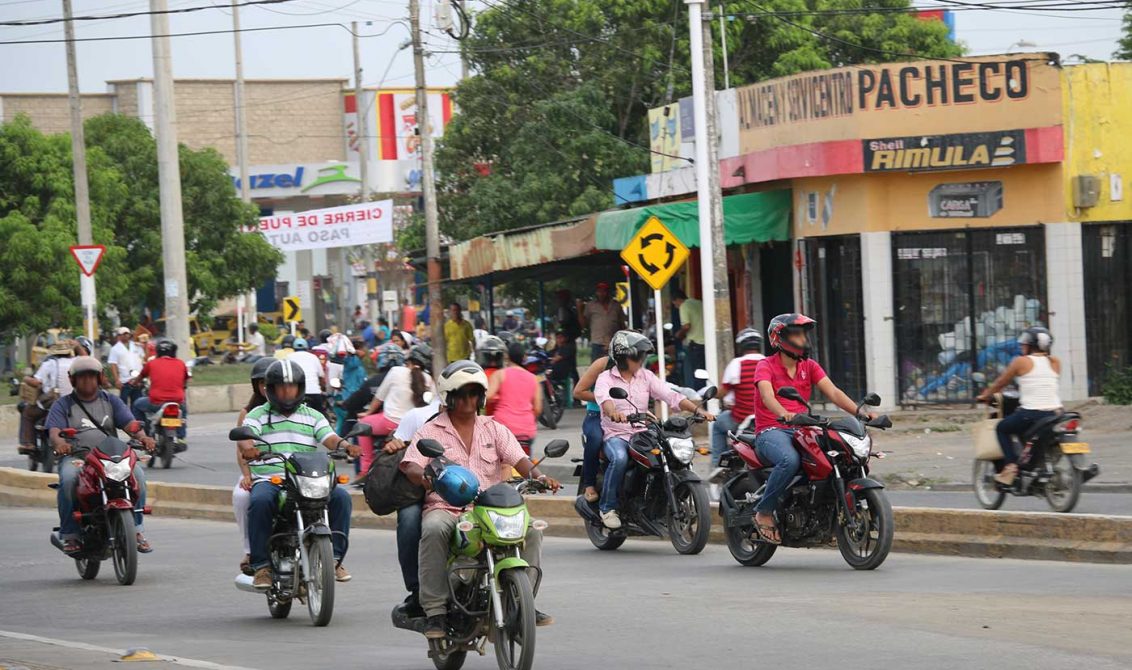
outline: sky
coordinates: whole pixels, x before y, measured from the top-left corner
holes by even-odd
[[[360,23],[363,81],[367,86],[402,87],[413,86],[412,50],[399,48],[408,38],[408,0],[294,0],[276,5],[241,7],[240,16],[244,29],[317,23]],[[1121,31],[1120,10],[1110,10],[1070,13],[1003,11],[964,11],[956,13],[956,37],[975,55],[1021,51],[1055,51],[1067,57],[1073,54],[1108,60]],[[245,78],[353,77],[351,35],[340,25],[243,33]],[[77,48],[80,89],[84,92],[105,92],[107,80],[152,77],[152,51],[149,39],[78,42]],[[66,92],[65,50],[62,43],[41,44],[0,44],[0,92]],[[174,76],[180,78],[234,78],[234,51],[231,33],[172,38]],[[455,42],[435,27],[433,0],[422,0],[422,21],[431,54],[425,67],[429,86],[449,86],[459,79],[460,65],[455,51]],[[171,33],[231,29],[230,0],[169,0],[170,8],[217,6],[200,12],[169,16]],[[149,16],[75,23],[78,38],[144,36],[150,33]],[[0,21],[48,18],[61,16],[61,0],[0,0]],[[74,0],[75,17],[147,10],[148,0]],[[0,41],[61,39],[64,34],[62,24],[0,28]],[[936,4],[922,0],[918,4]]]

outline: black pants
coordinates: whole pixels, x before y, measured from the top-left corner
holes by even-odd
[[[320,393],[318,394],[307,394],[305,397],[305,404],[319,412],[325,414],[326,408],[325,395]]]

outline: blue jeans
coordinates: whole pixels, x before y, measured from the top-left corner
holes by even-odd
[[[800,467],[800,457],[792,443],[793,429],[770,428],[760,432],[756,439],[756,453],[762,462],[773,465],[773,469],[767,482],[763,496],[756,507],[756,513],[772,514],[776,511],[781,497]]]
[[[1053,411],[1023,409],[1019,409],[1000,421],[996,426],[996,433],[1006,464],[1018,463],[1019,453],[1014,444],[1012,437],[1016,436],[1021,440],[1022,435],[1033,425],[1040,420],[1057,414]]]
[[[419,593],[419,548],[421,535],[422,511],[422,503],[417,503],[397,510],[397,526],[396,530],[398,557],[404,583],[407,590],[412,593]]]
[[[601,426],[601,413],[594,411],[587,411],[582,427],[583,441],[583,456],[581,480],[582,487],[595,486],[600,462],[600,455],[603,445],[603,434]]]
[[[706,368],[706,360],[705,345],[701,343],[692,342],[685,345],[684,367],[684,376],[683,385],[689,388],[697,388],[703,385],[701,381],[695,378],[695,370]]]
[[[123,384],[120,390],[120,398],[127,407],[131,407],[136,400],[143,397],[142,390],[140,387],[128,384]]]
[[[603,513],[619,508],[619,492],[628,464],[628,453],[629,443],[626,439],[619,437],[613,437],[605,440],[603,449],[607,459],[607,464],[599,506],[599,511]]]
[[[152,435],[152,426],[149,425],[149,417],[161,407],[164,403],[158,404],[150,401],[148,397],[142,396],[135,399],[131,408],[135,418],[146,426],[146,433]],[[176,433],[178,438],[183,439],[186,437],[186,422],[183,421],[181,427],[177,429]],[[187,403],[181,403],[180,406],[183,418],[187,418]]]
[[[60,518],[60,535],[63,540],[78,539],[80,534],[80,527],[72,515],[77,508],[76,497],[78,479],[87,451],[82,451],[78,457],[72,454],[60,458],[58,464],[59,486],[57,493],[57,506]],[[138,498],[135,502],[135,509],[142,509],[146,504],[146,481],[144,469],[139,461],[133,471],[139,490]],[[138,531],[143,532],[143,513],[135,512],[135,523]],[[72,463],[77,460],[81,463],[77,466]]]
[[[251,568],[256,569],[269,566],[268,541],[271,535],[274,515],[278,505],[278,498],[281,488],[266,481],[256,482],[251,490],[248,514],[248,530],[251,555]],[[346,553],[352,503],[348,493],[342,486],[336,486],[332,491],[329,502],[329,518],[331,531],[341,531],[332,536],[335,560],[340,561]]]
[[[738,426],[738,422],[734,421],[730,410],[726,410],[716,416],[716,421],[712,424],[711,433],[711,464],[713,467],[718,466],[722,455],[728,450],[727,439],[727,434]]]

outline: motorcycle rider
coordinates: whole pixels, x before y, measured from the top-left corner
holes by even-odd
[[[35,425],[48,414],[52,405],[57,398],[71,393],[72,387],[68,372],[73,360],[73,348],[64,341],[60,341],[50,347],[48,351],[49,356],[43,361],[33,375],[25,376],[22,381],[25,385],[38,390],[38,398],[33,402],[27,402],[20,414],[18,451],[22,454],[34,453],[36,441]]]
[[[478,478],[481,490],[503,481],[500,465],[511,465],[524,477],[533,477],[541,481],[553,492],[561,488],[558,481],[541,473],[525,455],[514,436],[507,429],[490,417],[481,415],[489,382],[482,368],[473,361],[459,360],[445,367],[437,382],[442,405],[441,413],[417,431],[416,439],[434,439],[444,446],[446,459],[451,463],[468,469]],[[447,627],[446,611],[448,592],[447,560],[450,542],[461,510],[450,506],[425,477],[425,466],[431,461],[414,446],[410,447],[400,465],[402,472],[413,482],[424,487],[427,492],[422,520],[419,562],[420,603],[428,617],[425,635],[432,640],[445,638]],[[541,531],[533,528],[528,531],[521,554],[535,568],[539,565],[542,537]],[[548,615],[536,613],[537,625],[548,625],[554,621]]]
[[[132,409],[134,416],[147,427],[147,433],[151,432],[150,418],[164,403],[173,402],[179,404],[183,416],[187,416],[186,390],[190,377],[186,364],[177,357],[177,344],[171,340],[163,339],[156,343],[157,357],[144,364],[140,372],[128,384],[139,388],[143,379],[150,378],[150,385],[148,397],[138,397],[133,401]],[[184,421],[176,432],[180,447],[184,447],[184,440],[186,436],[186,427]]]
[[[362,450],[362,471],[367,473],[373,461],[374,439],[392,434],[407,411],[425,405],[424,393],[435,390],[435,385],[427,369],[431,367],[432,349],[427,345],[418,345],[411,350],[408,360],[404,358],[398,345],[388,342],[379,348],[380,365],[386,366],[388,370],[367,409],[358,413],[358,420],[371,426],[372,436],[360,436],[359,440]]]
[[[593,391],[598,375],[614,366],[613,357],[603,356],[593,361],[574,387],[573,398],[586,403],[586,414],[582,425],[583,447],[583,459],[581,480],[585,501],[592,503],[599,500],[600,495],[596,488],[596,479],[600,463],[600,456],[604,441],[601,409],[595,400]]]
[[[254,479],[248,510],[248,531],[255,588],[266,590],[271,587],[272,577],[268,552],[268,542],[281,488],[270,481],[270,477],[284,472],[279,462],[265,463],[255,460],[261,446],[272,452],[308,452],[316,450],[319,443],[331,450],[345,448],[351,456],[358,456],[359,449],[334,433],[324,414],[304,404],[305,379],[303,369],[291,360],[273,362],[265,374],[265,390],[268,403],[250,410],[242,423],[268,444],[264,445],[248,440],[240,443],[242,455],[248,461]],[[349,581],[352,577],[341,564],[347,549],[352,503],[345,488],[336,486],[332,490],[329,502],[329,518],[333,536],[336,581]]]
[[[297,338],[293,335],[287,334],[282,337],[279,347],[273,352],[273,357],[278,360],[287,360],[291,354],[295,351],[293,347]]]
[[[714,415],[700,410],[699,405],[667,385],[643,365],[653,348],[651,341],[643,335],[633,331],[623,330],[615,333],[610,342],[609,353],[616,366],[599,375],[595,384],[594,395],[602,410],[603,447],[608,463],[599,505],[602,521],[608,529],[618,529],[622,524],[617,510],[620,489],[628,463],[629,441],[634,434],[646,430],[646,426],[627,424],[627,414],[639,411],[648,412],[650,399],[665,402],[674,410],[685,410],[703,415],[707,421],[715,421]],[[627,390],[628,399],[618,400],[611,397],[608,391],[616,386]]]
[[[800,457],[792,442],[794,429],[780,425],[807,409],[799,402],[777,397],[776,393],[782,387],[793,386],[808,403],[815,387],[829,400],[851,415],[857,412],[857,404],[832,382],[818,363],[810,358],[811,352],[809,333],[816,327],[816,321],[800,313],[789,313],[775,316],[768,326],[767,339],[772,355],[756,364],[754,379],[758,392],[755,403],[756,452],[761,461],[773,465],[773,470],[767,481],[764,494],[756,506],[755,525],[760,538],[772,544],[781,544],[781,535],[774,515],[781,497],[800,466]],[[867,417],[872,420],[876,415],[870,412]]]
[[[294,362],[302,368],[305,376],[305,404],[321,413],[325,413],[326,405],[325,389],[327,382],[327,374],[322,362],[317,355],[311,352],[309,342],[304,338],[300,337],[295,339],[293,343],[293,352],[287,356],[287,360]]]
[[[79,458],[66,458],[75,450],[86,450],[98,446],[107,436],[116,437],[118,428],[141,442],[145,450],[152,451],[155,445],[154,440],[145,435],[141,427],[121,399],[101,389],[104,381],[102,364],[96,358],[83,356],[74,359],[67,373],[74,390],[54,402],[45,424],[55,453],[60,456],[58,468],[59,478],[57,505],[60,518],[60,536],[65,554],[81,551],[78,522],[72,517],[76,507],[75,494],[83,460]],[[143,533],[143,514],[139,512],[134,514],[137,530],[137,545],[139,553],[148,553],[153,550]],[[144,508],[146,499],[146,483],[144,471],[140,463],[132,470],[139,489],[137,507]],[[62,438],[61,431],[67,428],[75,428],[75,446]]]
[[[758,362],[766,357],[761,353],[762,343],[762,336],[757,330],[748,327],[740,331],[735,338],[737,356],[729,362],[724,371],[719,388],[719,393],[730,408],[720,413],[712,425],[711,452],[711,466],[718,466],[721,457],[727,449],[727,433],[733,431],[755,411],[755,398],[757,391],[754,381],[754,375]]]
[[[247,525],[248,508],[250,500],[250,493],[254,480],[250,467],[237,448],[237,464],[241,472],[241,477],[233,488],[232,501],[234,514],[242,541],[244,556],[240,564],[241,570],[247,574],[251,574],[250,565],[250,550]],[[264,386],[267,369],[275,362],[273,358],[263,357],[256,361],[252,368],[250,379],[252,387],[252,395],[246,405],[239,413],[236,425],[241,426],[250,411],[268,402]]]
[[[1017,384],[1020,396],[1020,407],[996,425],[997,437],[1004,456],[1002,463],[995,463],[999,470],[994,479],[1001,484],[1009,487],[1017,476],[1019,453],[1014,444],[1014,437],[1021,438],[1033,424],[1058,413],[1063,409],[1059,393],[1060,360],[1050,354],[1053,338],[1047,328],[1036,326],[1025,329],[1017,339],[1023,355],[1015,357],[997,379],[977,397],[977,402],[988,402],[991,397],[1013,381]]]
[[[487,335],[476,345],[475,356],[476,360],[483,369],[490,383],[491,378],[504,367],[504,362],[507,355],[507,346],[503,339],[495,335]],[[490,415],[494,413],[494,402],[488,402],[483,413]]]

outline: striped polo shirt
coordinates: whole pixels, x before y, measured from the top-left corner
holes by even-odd
[[[325,416],[305,404],[300,405],[291,415],[285,415],[273,410],[268,403],[252,409],[246,416],[243,425],[250,428],[271,446],[256,443],[262,451],[270,451],[275,453],[310,452],[321,448],[322,442],[333,432]],[[256,479],[263,479],[283,472],[283,466],[277,462],[263,464],[258,461],[250,461],[249,466]]]

